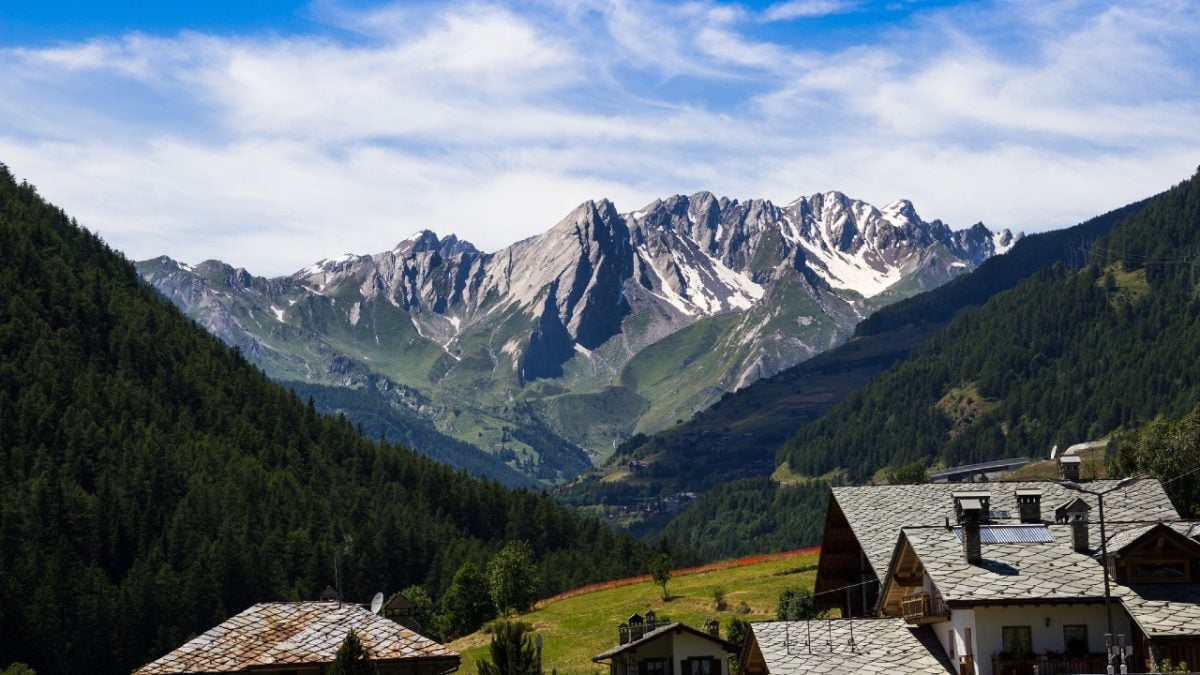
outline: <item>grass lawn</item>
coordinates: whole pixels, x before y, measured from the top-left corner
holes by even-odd
[[[659,587],[647,580],[613,588],[606,588],[559,599],[546,600],[520,619],[532,624],[543,637],[543,669],[546,674],[555,670],[562,675],[581,673],[608,673],[608,665],[592,663],[591,657],[617,644],[617,626],[634,613],[644,614],[648,610],[699,629],[707,618],[720,620],[722,638],[729,622],[742,602],[750,608],[741,618],[753,621],[773,619],[778,595],[787,587],[813,588],[818,554],[812,549],[742,566],[674,573],[667,587],[672,598],[664,603]],[[468,675],[477,672],[476,661],[487,657],[489,635],[476,633],[450,643],[449,647],[463,656],[461,672]],[[723,586],[728,609],[720,613],[714,609],[713,590]]]

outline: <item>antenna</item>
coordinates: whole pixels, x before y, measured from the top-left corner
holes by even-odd
[[[378,615],[383,606],[384,596],[382,592],[377,592],[372,599],[370,610],[372,614]]]

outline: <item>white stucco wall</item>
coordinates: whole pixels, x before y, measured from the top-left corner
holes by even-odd
[[[992,656],[1003,650],[1002,627],[1007,626],[1031,626],[1032,648],[1036,654],[1049,651],[1064,652],[1063,625],[1083,624],[1088,626],[1089,652],[1100,653],[1105,651],[1104,639],[1107,629],[1103,604],[1090,605],[1038,605],[1007,607],[985,607],[953,610],[950,621],[931,625],[947,654],[961,655],[967,653],[974,654],[977,675],[992,675]],[[1114,631],[1127,635],[1127,645],[1130,639],[1130,628],[1124,612],[1115,603],[1113,609]],[[972,645],[967,650],[966,637],[970,627]],[[952,651],[950,643],[952,639],[956,642]]]
[[[674,661],[673,672],[678,675],[684,672],[684,661],[690,658],[709,657],[717,659],[721,665],[721,675],[729,675],[728,667],[728,654],[711,642],[687,632],[683,632],[674,636]]]
[[[657,639],[637,648],[636,657],[639,660],[650,658],[665,658],[671,661],[671,672],[675,675],[684,674],[684,663],[688,658],[709,657],[717,659],[721,665],[720,675],[729,675],[728,654],[712,642],[683,630],[677,633],[672,633],[669,638]]]

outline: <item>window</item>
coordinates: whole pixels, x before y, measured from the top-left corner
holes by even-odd
[[[684,675],[721,675],[721,669],[720,662],[716,659],[705,657],[689,658],[684,661]]]
[[[1161,582],[1178,581],[1187,581],[1189,577],[1189,571],[1186,561],[1156,561],[1152,562],[1142,562],[1134,564],[1131,571],[1131,580],[1136,581]]]
[[[1002,636],[1003,652],[1011,656],[1022,656],[1032,653],[1031,626],[1004,626],[1002,629]]]
[[[1064,649],[1065,653],[1072,655],[1083,655],[1089,653],[1087,625],[1063,625]]]
[[[640,675],[671,675],[669,669],[667,660],[663,658],[649,658],[642,661],[640,665]]]

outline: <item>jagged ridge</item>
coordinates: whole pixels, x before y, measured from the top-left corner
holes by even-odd
[[[387,252],[323,260],[286,278],[264,279],[213,261],[190,268],[161,258],[141,265],[147,279],[226,342],[235,344],[277,378],[360,386],[372,375],[388,377],[426,404],[445,432],[501,453],[512,449],[521,461],[539,465],[563,449],[561,478],[587,463],[579,448],[597,453],[636,430],[653,429],[703,407],[725,392],[772,374],[841,342],[858,320],[880,306],[940,284],[1010,247],[1017,237],[1006,231],[994,234],[981,224],[957,233],[940,221],[925,222],[905,199],[879,209],[834,191],[800,198],[782,208],[764,200],[736,201],[706,193],[658,200],[637,211],[621,215],[609,200],[585,202],[545,233],[488,254],[459,239],[422,230]],[[603,396],[623,412],[642,410],[635,420],[619,420],[605,410],[593,411],[603,432],[581,427],[568,410],[579,405],[567,395]],[[513,441],[513,422],[536,419],[546,428],[548,444]],[[461,418],[464,405],[472,411],[466,423],[449,422],[445,416]],[[651,345],[659,346],[655,358],[644,356]]]

